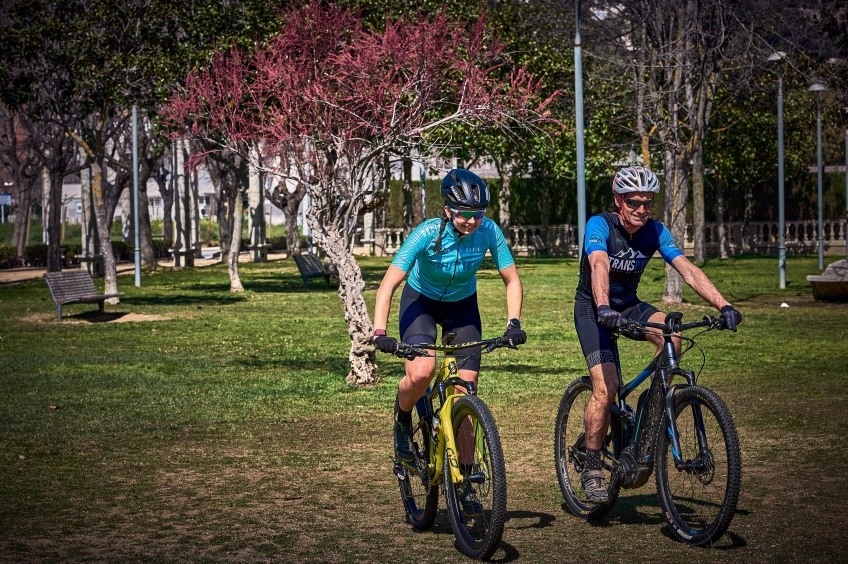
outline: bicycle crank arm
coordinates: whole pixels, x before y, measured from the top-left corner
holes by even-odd
[[[477,484],[485,482],[485,475],[479,471],[478,473],[474,473],[464,477],[466,478],[463,480],[468,483],[472,483]]]

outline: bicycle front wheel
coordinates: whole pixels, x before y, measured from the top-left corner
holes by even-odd
[[[458,460],[449,453],[445,452],[444,477],[444,488],[450,523],[460,550],[470,558],[487,559],[497,550],[502,536],[506,514],[506,473],[501,443],[494,419],[485,403],[477,396],[465,396],[456,401],[452,409],[451,418],[456,439]],[[451,479],[449,465],[459,463],[463,481],[455,485]]]
[[[589,520],[599,519],[608,513],[617,499],[619,488],[616,481],[608,490],[609,504],[596,504],[588,499],[582,487],[581,477],[586,457],[584,418],[586,407],[592,395],[592,385],[589,377],[585,376],[572,382],[564,393],[559,406],[555,426],[555,462],[558,480],[568,510],[575,516]],[[607,435],[602,450],[606,459],[612,457],[613,441],[611,430]]]
[[[741,476],[741,456],[735,425],[726,405],[714,391],[697,386],[681,389],[675,396],[674,407],[683,464],[679,470],[675,466],[667,433],[660,435],[656,451],[655,471],[658,494],[663,513],[675,536],[683,542],[694,545],[703,545],[715,541],[725,533],[733,518],[739,496]]]
[[[438,504],[438,484],[430,474],[430,459],[433,446],[431,441],[432,417],[432,408],[427,397],[420,398],[412,412],[413,443],[416,456],[414,464],[402,464],[396,470],[400,492],[408,522],[415,530],[425,530],[431,527],[435,520]]]

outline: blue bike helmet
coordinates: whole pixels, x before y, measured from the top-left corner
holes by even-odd
[[[448,172],[441,184],[441,192],[444,196],[446,205],[454,209],[480,210],[488,207],[490,198],[489,191],[484,181],[475,174],[465,169],[457,168]]]

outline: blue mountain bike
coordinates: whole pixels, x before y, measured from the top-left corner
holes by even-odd
[[[584,413],[593,390],[589,376],[578,378],[569,385],[560,401],[555,428],[555,458],[557,475],[567,508],[574,515],[588,520],[599,519],[610,511],[622,488],[630,489],[643,486],[653,472],[663,515],[677,539],[688,544],[701,545],[713,542],[726,532],[735,514],[740,489],[741,471],[740,447],[734,422],[725,403],[715,392],[696,384],[696,373],[679,367],[679,358],[672,338],[677,335],[688,345],[679,356],[696,346],[694,339],[679,334],[691,329],[704,328],[703,332],[725,328],[723,319],[707,316],[701,321],[683,324],[681,313],[670,313],[663,324],[628,321],[619,332],[660,331],[664,338],[663,351],[633,380],[625,384],[622,379],[617,344],[618,333],[614,335],[613,348],[619,383],[616,400],[611,407],[611,424],[601,450],[604,467],[610,474],[608,485],[609,504],[597,504],[588,500],[581,486],[581,475],[586,459]],[[652,384],[639,395],[635,411],[625,400],[650,376]],[[686,383],[670,385],[674,375],[682,376]]]

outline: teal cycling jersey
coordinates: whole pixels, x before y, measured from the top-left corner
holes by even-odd
[[[488,250],[491,254],[499,271],[514,264],[514,260],[501,230],[491,219],[484,217],[479,227],[471,234],[460,238],[449,223],[442,232],[441,251],[435,254],[434,248],[443,220],[437,218],[425,221],[415,228],[396,253],[391,264],[408,273],[407,283],[415,290],[433,300],[452,302],[467,298],[476,292],[476,272],[480,267]]]

